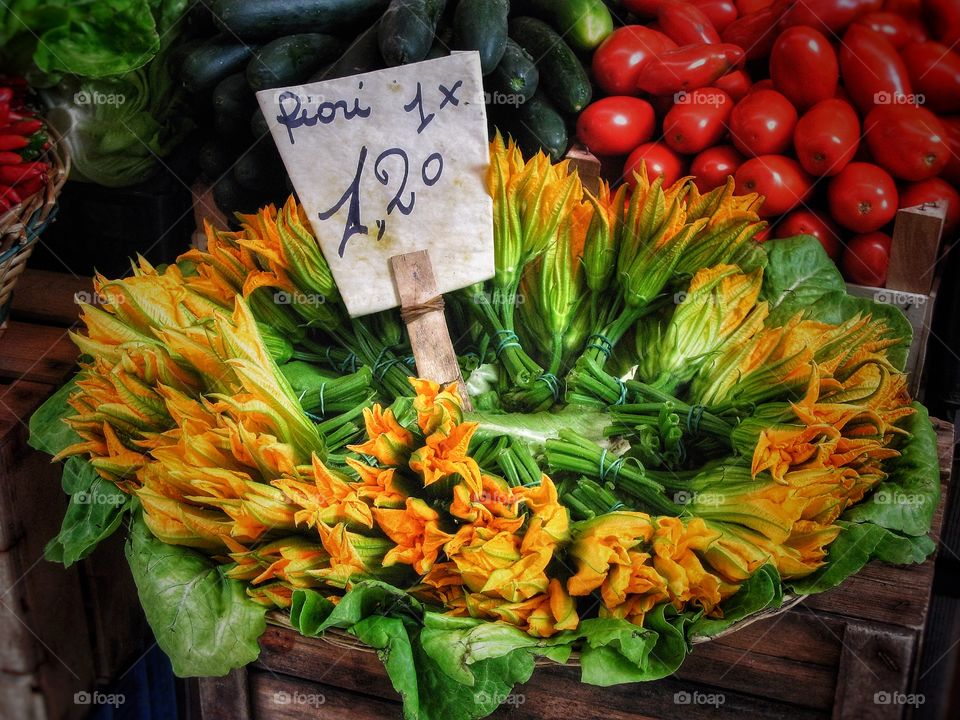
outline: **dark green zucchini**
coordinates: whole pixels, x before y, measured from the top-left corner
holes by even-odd
[[[391,0],[390,4],[380,21],[378,31],[379,46],[382,57],[387,66],[396,66],[421,61],[426,57],[432,46],[439,21],[446,4],[446,0]]]
[[[185,57],[181,69],[181,76],[183,84],[188,91],[198,94],[212,90],[223,78],[241,70],[253,53],[256,47],[244,44],[231,37],[222,34],[213,37],[195,48]]]
[[[319,69],[343,53],[345,49],[344,43],[334,36],[318,33],[305,33],[276,39],[266,44],[251,58],[246,70],[246,78],[251,88],[255,91],[304,83]]]
[[[590,102],[592,91],[590,81],[586,71],[574,53],[561,37],[544,22],[531,17],[520,17],[512,20],[509,25],[510,37],[530,53],[536,62],[539,73],[539,86],[553,102],[560,111],[571,114],[579,112]]]
[[[347,28],[364,26],[374,21],[387,8],[388,0],[215,0],[212,6],[212,13],[218,26],[235,37],[247,40],[263,40],[281,37],[297,33],[317,32],[322,33],[343,34]]]
[[[355,39],[340,57],[330,66],[315,74],[310,78],[311,82],[334,79],[383,69],[384,65],[380,52],[377,32],[379,23],[375,23],[358,35]]]
[[[555,161],[562,159],[568,148],[568,135],[565,121],[543,92],[539,91],[525,103],[515,110],[509,123],[509,130],[526,157],[542,149]]]
[[[506,45],[504,54],[496,68],[485,80],[485,84],[490,92],[498,93],[516,101],[516,105],[522,104],[534,94],[538,86],[539,80],[539,73],[531,55],[511,39],[507,39]]]
[[[261,109],[258,106],[250,118],[250,129],[255,141],[270,133],[269,127],[267,123],[264,115]]]
[[[232,172],[237,183],[243,188],[250,191],[261,191],[265,188],[276,188],[282,186],[285,172],[283,164],[275,145],[271,142],[265,141],[251,148],[240,157],[233,166]]]
[[[458,0],[453,22],[454,31],[452,48],[458,50],[476,50],[479,54],[482,75],[487,75],[495,69],[503,56],[507,38],[510,3],[506,0]]]
[[[243,73],[234,73],[221,80],[214,89],[213,96],[213,104],[214,126],[220,136],[233,139],[248,136],[249,130],[248,117],[256,106],[256,99],[249,86]]]
[[[221,141],[211,140],[204,143],[198,151],[198,164],[203,175],[210,180],[215,180],[228,171],[235,159],[234,155]]]

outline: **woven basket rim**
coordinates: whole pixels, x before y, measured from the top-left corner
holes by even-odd
[[[777,616],[790,610],[803,601],[804,595],[785,595],[782,604],[777,608],[758,612],[739,620],[721,632],[709,637],[697,636],[691,638],[691,644],[698,645],[730,635],[755,622]],[[338,628],[330,628],[321,635],[305,639],[323,642],[348,652],[356,651],[374,654],[376,650],[345,630]],[[267,624],[296,631],[286,612],[274,610],[267,613]],[[560,663],[549,658],[538,656],[535,661],[536,666],[564,665],[577,668],[580,664],[579,652],[573,651],[566,663]]]

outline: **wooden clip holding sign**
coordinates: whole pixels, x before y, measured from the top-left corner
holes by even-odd
[[[295,189],[305,209],[350,316],[356,317],[401,306],[419,376],[439,382],[457,381],[467,404],[465,389],[443,315],[441,295],[489,279],[494,275],[493,207],[485,182],[489,159],[485,105],[478,52],[464,52],[447,57],[318,83],[259,91],[257,97]]]
[[[396,288],[401,300],[401,315],[407,327],[418,374],[444,384],[456,382],[465,410],[473,410],[472,405],[464,383],[445,319],[442,296],[438,292],[430,257],[426,250],[391,257],[390,262]]]

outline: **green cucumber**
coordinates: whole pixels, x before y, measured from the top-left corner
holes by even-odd
[[[453,23],[454,31],[452,48],[458,50],[476,50],[479,54],[482,75],[488,75],[496,68],[504,53],[508,28],[508,15],[510,8],[509,0],[459,0],[456,7]]]
[[[319,33],[304,33],[276,39],[263,46],[253,57],[247,66],[246,78],[253,91],[299,84],[305,82],[320,68],[342,54],[345,48],[343,42],[336,37]]]
[[[214,125],[218,134],[222,137],[236,139],[247,136],[249,129],[247,119],[256,106],[256,99],[252,92],[243,73],[236,73],[226,77],[218,83],[213,92],[213,109]]]
[[[489,91],[503,95],[511,100],[515,100],[514,105],[524,104],[536,91],[539,81],[539,73],[533,59],[529,53],[509,38],[506,43],[504,54],[496,68],[487,79],[485,83]]]
[[[259,140],[270,133],[270,130],[261,108],[257,107],[250,119],[250,130],[255,140]]]
[[[225,32],[242,39],[266,39],[277,38],[297,33],[308,33],[312,32],[342,34],[347,27],[363,26],[375,20],[386,8],[388,0],[217,0],[213,3],[212,11],[215,21]]]
[[[509,25],[509,36],[530,53],[536,62],[540,79],[539,86],[553,102],[560,111],[571,114],[579,112],[590,102],[592,91],[588,75],[577,57],[561,37],[546,23],[531,17],[520,17],[512,20]]]
[[[542,149],[555,161],[561,160],[567,151],[568,143],[568,133],[565,121],[542,91],[538,92],[514,112],[509,122],[509,131],[527,158]]]
[[[255,50],[254,46],[247,45],[232,38],[221,34],[209,39],[192,50],[184,59],[181,69],[181,76],[184,87],[190,92],[199,94],[213,89],[222,79],[242,69]]]
[[[533,15],[550,23],[557,32],[576,50],[590,51],[597,47],[613,30],[613,19],[609,10],[602,0],[515,0],[512,4],[515,13]]]
[[[204,143],[198,151],[198,164],[203,175],[210,180],[215,180],[230,170],[235,157],[221,141],[211,140]]]
[[[440,18],[446,5],[446,0],[391,0],[390,4],[379,23],[378,36],[381,55],[387,66],[396,66],[421,61],[426,57],[431,48]]]
[[[252,147],[238,158],[232,169],[234,178],[239,185],[246,190],[253,191],[260,191],[264,188],[278,188],[283,184],[285,170],[275,144],[265,142]]]
[[[315,74],[310,78],[310,82],[334,79],[378,70],[385,67],[380,53],[377,33],[379,23],[375,23],[358,35],[347,49],[332,65]]]

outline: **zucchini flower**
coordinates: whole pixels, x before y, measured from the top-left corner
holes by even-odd
[[[692,518],[686,521],[676,517],[657,517],[656,530],[651,544],[653,567],[666,581],[669,598],[677,610],[682,610],[687,603],[704,609],[707,614],[712,614],[723,598],[732,594],[738,589],[722,583],[721,579],[704,568],[698,555],[704,553],[719,537],[719,533],[712,532],[701,518]]]
[[[314,528],[320,524],[333,525],[342,522],[353,528],[365,527],[369,529],[373,528],[373,517],[369,505],[359,497],[357,489],[347,476],[328,467],[314,455],[310,466],[298,468],[295,477],[283,477],[273,480],[271,484],[280,490],[289,502],[297,508],[294,518],[296,524]],[[298,478],[312,479],[312,484]]]
[[[429,571],[435,562],[441,549],[453,537],[440,528],[440,515],[420,498],[407,498],[405,509],[373,508],[372,512],[378,526],[397,545],[384,555],[383,566],[389,566],[399,563],[412,566],[418,575],[422,575]]]
[[[422,478],[424,488],[446,478],[457,475],[463,478],[470,490],[478,495],[482,492],[482,484],[480,468],[474,459],[468,455],[470,440],[477,427],[478,423],[462,423],[452,428],[449,436],[438,432],[427,437],[424,445],[411,453],[408,465]]]
[[[515,626],[534,637],[547,638],[563,630],[575,630],[579,625],[579,617],[576,611],[576,604],[567,592],[560,581],[554,578],[548,584],[546,592],[538,594],[528,599],[517,602],[511,602],[481,594],[470,593],[465,596],[466,607],[471,617],[481,617],[504,622]]]
[[[614,276],[618,247],[620,226],[623,221],[627,185],[622,185],[612,196],[608,182],[601,182],[597,196],[585,193],[594,209],[587,231],[584,246],[582,260],[586,285],[592,293],[599,294],[607,290]]]
[[[433,604],[444,608],[446,614],[460,616],[468,614],[464,601],[463,581],[459,570],[454,562],[446,561],[433,564],[429,571],[422,577],[419,583],[408,590],[410,594],[423,602]]]
[[[265,583],[274,584],[278,582],[293,588],[304,588],[315,587],[320,584],[311,573],[326,567],[330,560],[329,554],[319,543],[291,535],[251,549],[234,540],[227,539],[227,545],[230,550],[229,556],[234,564],[227,569],[225,574],[228,578],[246,581],[255,586]]]
[[[573,541],[568,553],[576,564],[577,572],[568,580],[567,588],[572,596],[588,595],[603,585],[612,567],[618,565],[630,567],[634,563],[629,552],[652,540],[655,528],[649,514],[638,512],[616,511],[574,525],[573,532]]]
[[[400,466],[407,462],[412,451],[413,435],[397,421],[391,409],[384,410],[380,405],[374,405],[373,408],[364,408],[363,413],[367,437],[364,443],[346,446],[352,451],[375,458],[379,463],[389,466]]]
[[[384,568],[383,561],[387,553],[394,547],[394,543],[384,538],[368,537],[349,532],[343,522],[331,527],[321,524],[316,527],[320,533],[322,545],[330,557],[329,567],[306,571],[307,574],[320,580],[333,587],[344,588],[352,580],[374,577],[385,579],[398,575]]]
[[[372,467],[358,461],[353,458],[347,457],[345,462],[358,474],[359,482],[354,485],[358,497],[367,501],[375,507],[383,507],[396,508],[403,507],[408,494],[398,481],[395,468],[378,468]]]
[[[221,552],[236,529],[234,522],[225,514],[217,510],[204,509],[165,497],[146,487],[140,487],[134,491],[143,508],[143,518],[151,533],[160,540],[168,544],[181,545],[213,553]],[[254,538],[240,536],[241,540],[250,541]]]
[[[453,486],[453,498],[448,511],[456,518],[465,522],[487,524],[494,518],[513,519],[518,517],[523,496],[522,490],[511,487],[501,478],[484,473],[481,476],[481,494],[474,493],[465,482],[460,482]]]
[[[416,396],[413,401],[413,407],[417,413],[417,422],[422,433],[427,436],[437,432],[449,434],[453,427],[461,423],[463,419],[462,402],[458,393],[456,383],[452,383],[442,389],[438,383],[428,380],[410,378],[409,380],[414,389]]]
[[[274,582],[254,587],[248,586],[246,590],[248,596],[252,601],[269,609],[287,610],[291,607],[294,588],[281,582]]]

